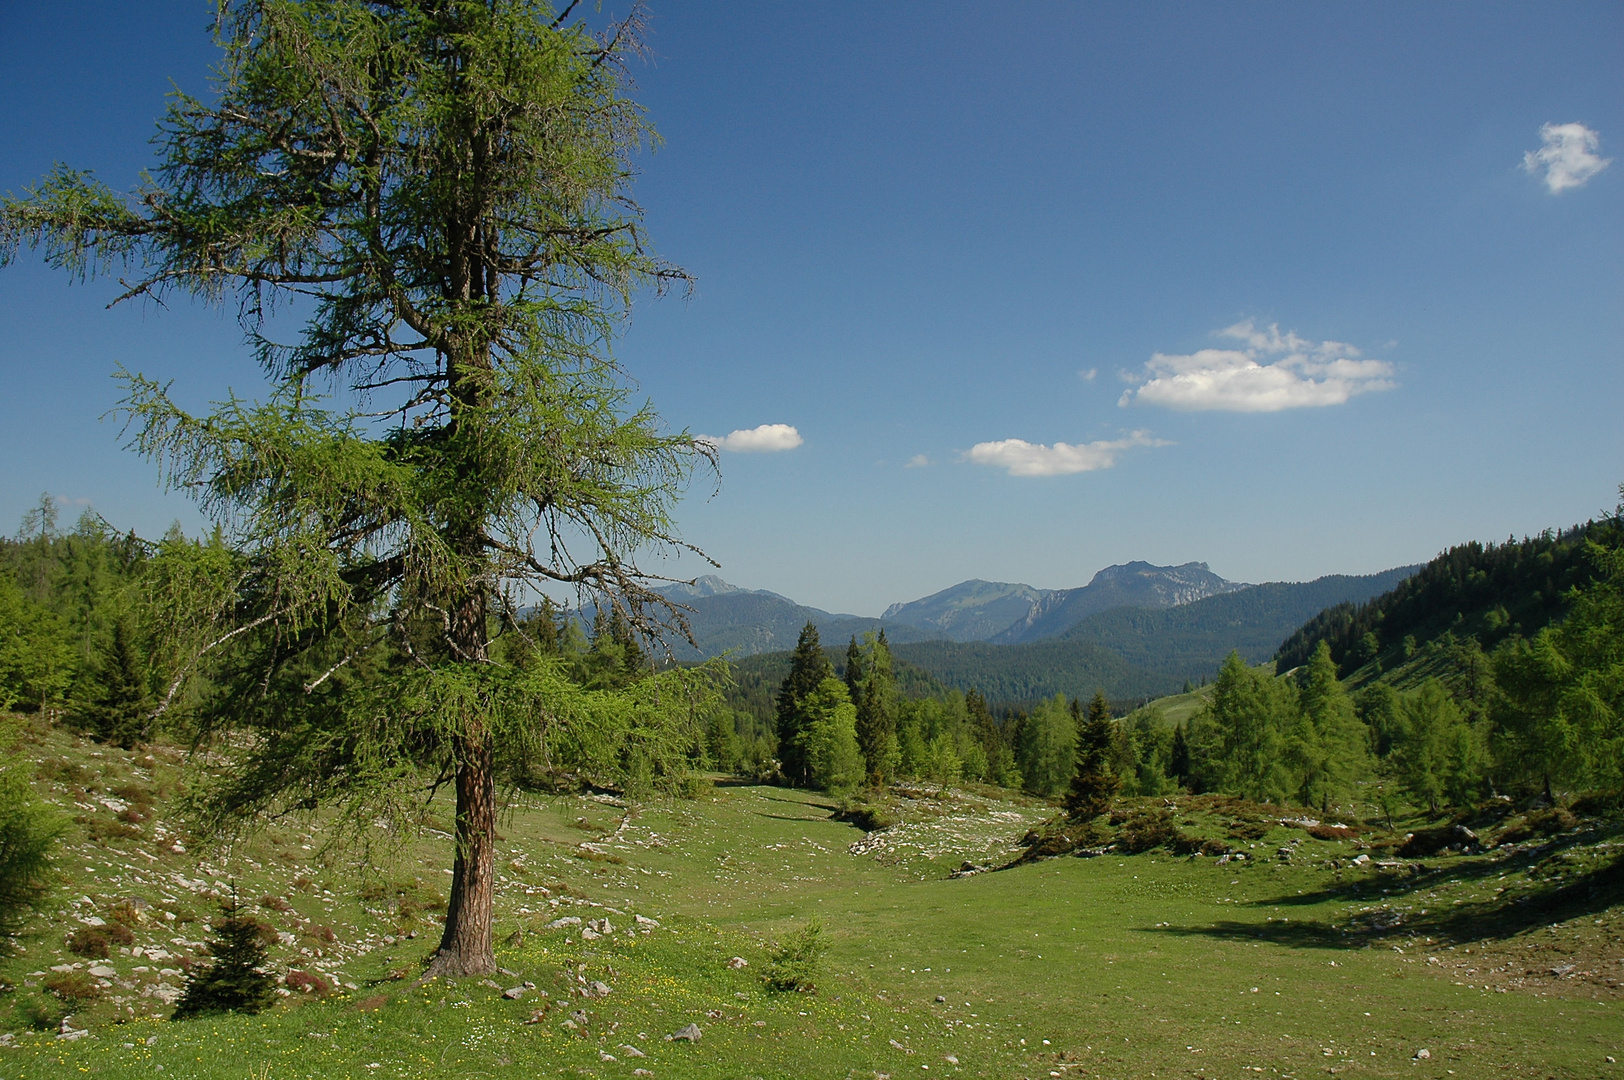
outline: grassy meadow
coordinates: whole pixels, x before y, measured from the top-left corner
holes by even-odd
[[[498,883],[498,980],[413,983],[435,939],[451,848],[433,834],[383,862],[325,849],[320,820],[279,824],[229,852],[203,852],[167,816],[183,780],[178,754],[118,751],[35,725],[18,748],[39,762],[37,788],[77,821],[58,860],[66,881],[49,913],[0,965],[0,1079],[75,1077],[261,1080],[303,1077],[998,1077],[1617,1076],[1624,1047],[1620,826],[1586,822],[1547,835],[1507,817],[1491,826],[1509,841],[1483,855],[1398,860],[1382,832],[1325,840],[1224,799],[1170,799],[1181,829],[1232,844],[1246,860],[1148,853],[1057,858],[1002,871],[949,876],[965,864],[1001,865],[1051,807],[992,789],[896,791],[897,826],[865,836],[819,794],[717,781],[696,798],[629,808],[610,796],[524,797],[501,821],[503,873]],[[234,890],[242,905],[280,931],[272,960],[331,990],[292,991],[269,1013],[178,1022],[162,1019],[223,898]],[[829,946],[814,993],[769,993],[761,981],[773,948],[817,919]],[[73,954],[65,943],[96,921],[117,931],[104,959]],[[608,932],[587,940],[566,918],[609,919]],[[665,1039],[691,1023],[701,1030],[698,1042]]]

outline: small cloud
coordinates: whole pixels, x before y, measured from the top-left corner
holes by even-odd
[[[696,441],[710,444],[718,449],[736,452],[773,452],[790,450],[802,445],[804,440],[795,427],[787,424],[765,424],[751,429],[737,429],[723,437],[704,435],[695,436]]]
[[[926,455],[921,453],[913,456],[904,465],[905,468],[921,468],[930,466],[935,463]]]
[[[1009,439],[976,444],[964,456],[964,460],[1006,469],[1011,476],[1053,476],[1105,469],[1113,466],[1119,453],[1132,447],[1165,446],[1171,443],[1150,436],[1149,431],[1133,431],[1124,439],[1099,441],[1078,445],[1057,442],[1053,445],[1033,444],[1021,439]]]
[[[1567,189],[1582,186],[1605,168],[1612,160],[1599,157],[1599,133],[1579,123],[1557,124],[1546,123],[1539,129],[1543,144],[1539,150],[1525,153],[1522,167],[1531,174],[1538,174],[1543,168],[1545,185],[1553,195]]]
[[[1086,382],[1093,382],[1098,373],[1096,368],[1091,368],[1077,372],[1080,378]]]
[[[1122,393],[1118,406],[1139,402],[1184,411],[1274,412],[1292,408],[1338,405],[1361,393],[1393,389],[1395,368],[1387,361],[1362,359],[1360,349],[1335,341],[1314,342],[1291,332],[1281,333],[1277,324],[1259,329],[1250,319],[1215,333],[1235,341],[1242,347],[1204,349],[1188,355],[1156,354],[1132,380],[1141,384]]]

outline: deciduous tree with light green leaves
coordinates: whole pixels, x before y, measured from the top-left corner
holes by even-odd
[[[866,777],[865,761],[857,739],[857,711],[842,680],[830,675],[822,680],[817,687],[801,704],[803,724],[795,738],[806,763],[809,783],[823,790],[844,794],[862,785]]]
[[[609,348],[636,292],[687,280],[650,251],[630,189],[632,155],[655,137],[642,109],[626,95],[622,62],[639,50],[640,13],[597,32],[536,0],[220,0],[215,33],[224,52],[212,94],[174,94],[157,137],[159,163],[129,197],[85,173],[62,166],[24,196],[0,203],[0,263],[29,247],[77,278],[119,271],[123,298],[235,300],[249,344],[272,383],[263,399],[227,398],[205,416],[183,410],[154,377],[122,374],[131,442],[230,531],[233,557],[175,580],[210,584],[183,671],[208,670],[211,692],[196,713],[204,742],[252,730],[248,753],[202,788],[193,808],[205,830],[333,802],[362,835],[381,817],[406,826],[426,812],[424,795],[444,784],[456,790],[456,850],[446,928],[427,972],[461,976],[494,971],[491,928],[498,758],[523,755],[604,775],[671,772],[693,742],[714,671],[673,671],[614,690],[581,690],[553,663],[503,665],[492,637],[520,632],[516,608],[541,585],[576,586],[646,637],[681,623],[637,568],[638,552],[680,544],[671,517],[675,496],[715,451],[633,402]],[[276,336],[294,318],[304,324],[291,342]]]
[[[1037,795],[1054,796],[1065,790],[1073,772],[1078,737],[1077,724],[1069,710],[1064,695],[1057,695],[1051,699],[1039,703],[1021,728],[1016,752],[1019,769],[1027,791]]]

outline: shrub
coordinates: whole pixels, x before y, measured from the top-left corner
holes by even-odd
[[[1248,841],[1253,841],[1263,838],[1273,827],[1272,823],[1265,821],[1239,819],[1227,823],[1227,835],[1232,839]]]
[[[87,833],[91,839],[100,842],[111,840],[133,839],[142,836],[141,830],[136,826],[117,819],[82,818],[78,820],[85,825]]]
[[[803,930],[792,936],[781,946],[770,954],[768,969],[762,977],[768,990],[774,992],[814,992],[823,955],[829,947],[822,937],[822,925],[819,919],[813,918]]]
[[[43,987],[69,1005],[81,1005],[98,1000],[102,995],[102,988],[86,973],[78,971],[52,972],[42,980]]]
[[[104,959],[110,956],[111,943],[107,935],[100,927],[80,927],[67,938],[67,948],[73,954],[92,959]]]
[[[118,925],[122,927],[132,927],[139,924],[142,917],[140,912],[133,903],[127,900],[119,903],[108,909],[105,916],[109,923]],[[129,945],[127,941],[118,944]]]
[[[1566,808],[1558,806],[1534,811],[1528,814],[1521,820],[1506,827],[1496,838],[1497,844],[1509,844],[1539,836],[1553,835],[1575,827],[1579,824],[1578,818]]]
[[[1119,850],[1129,853],[1138,853],[1162,846],[1172,846],[1184,839],[1177,827],[1172,813],[1165,809],[1138,811],[1128,815],[1113,815],[1113,824],[1119,824],[1118,841]]]
[[[275,930],[265,924],[243,915],[232,905],[227,908],[208,946],[213,962],[207,966],[197,965],[189,970],[185,987],[172,1018],[178,1020],[214,1013],[231,1012],[258,1013],[274,1001],[274,977],[261,969],[267,963],[267,940],[275,940]]]
[[[1347,826],[1339,825],[1319,824],[1321,825],[1307,826],[1303,830],[1311,837],[1322,840],[1331,841],[1351,839],[1357,835],[1357,830]]]
[[[284,978],[284,983],[289,990],[299,993],[310,994],[319,997],[323,997],[330,993],[332,988],[328,982],[318,974],[299,970],[290,970]]]

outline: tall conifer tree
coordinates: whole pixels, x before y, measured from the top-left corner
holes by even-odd
[[[642,109],[625,94],[623,60],[639,51],[641,9],[599,35],[540,0],[220,0],[215,31],[225,54],[210,94],[174,94],[156,140],[162,160],[128,199],[83,172],[60,166],[25,198],[0,201],[0,263],[27,245],[78,277],[127,267],[123,297],[235,299],[249,344],[273,385],[261,400],[226,399],[206,417],[184,411],[160,380],[126,373],[124,406],[135,448],[162,463],[169,483],[199,496],[205,511],[235,527],[236,564],[217,576],[185,670],[208,667],[210,695],[197,714],[200,738],[230,740],[246,727],[258,735],[236,770],[199,793],[200,832],[328,801],[342,803],[355,836],[374,837],[380,815],[406,827],[422,819],[424,792],[452,779],[456,845],[446,926],[430,974],[488,974],[496,969],[491,941],[497,754],[575,747],[593,768],[616,769],[625,732],[637,725],[636,753],[668,753],[685,744],[710,673],[669,672],[632,694],[584,694],[553,663],[524,669],[492,662],[492,626],[515,618],[513,600],[543,583],[573,585],[649,632],[681,622],[636,566],[637,551],[678,545],[671,512],[682,485],[714,449],[633,404],[610,348],[638,291],[687,279],[650,252],[630,187],[633,155],[655,137]],[[291,344],[263,330],[274,303],[297,303],[306,322]]]
[[[800,735],[807,722],[804,705],[818,690],[824,679],[833,677],[833,669],[821,645],[816,625],[809,620],[801,631],[791,659],[791,668],[779,689],[776,700],[776,716],[780,758],[785,777],[793,784],[803,787],[812,781],[811,765]]]
[[[1068,815],[1079,820],[1088,820],[1107,810],[1121,785],[1121,777],[1113,772],[1110,762],[1114,730],[1108,703],[1101,691],[1097,691],[1084,716],[1076,698],[1071,702],[1071,713],[1079,729],[1075,767],[1065,802]]]

